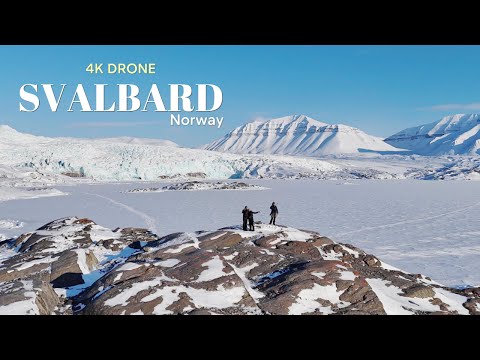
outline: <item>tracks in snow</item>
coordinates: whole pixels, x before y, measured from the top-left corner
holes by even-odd
[[[110,202],[120,207],[121,207],[134,214],[141,217],[145,223],[146,226],[148,230],[153,231],[151,232],[156,233],[158,232],[156,220],[152,217],[145,213],[130,206],[113,199],[103,195],[92,193],[84,193],[84,194],[101,198]]]
[[[411,220],[402,221],[393,223],[376,226],[371,227],[367,227],[356,230],[351,231],[342,233],[336,235],[336,237],[370,230],[374,230],[384,228],[394,227],[400,225],[421,222],[443,217],[458,213],[479,206],[480,202],[476,202],[478,203],[461,208],[448,212],[428,217]]]

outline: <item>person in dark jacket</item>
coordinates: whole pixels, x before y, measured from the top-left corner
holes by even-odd
[[[247,224],[249,216],[249,210],[248,206],[244,206],[246,207],[242,210],[243,220],[243,230],[246,231],[247,231]]]
[[[254,225],[254,219],[253,214],[259,213],[259,211],[255,212],[251,210],[249,210],[248,217],[249,225],[249,229],[250,231],[254,231],[255,230]]]
[[[274,201],[270,207],[271,212],[270,214],[271,218],[270,223],[271,224],[275,225],[275,221],[278,214],[278,209]]]

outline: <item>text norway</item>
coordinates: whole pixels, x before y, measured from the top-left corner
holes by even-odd
[[[180,125],[184,126],[191,125],[199,125],[206,126],[204,125],[212,126],[216,125],[219,129],[222,125],[224,117],[211,117],[213,116],[207,117],[208,116],[202,117],[181,117],[178,113],[178,115],[171,114],[170,121],[170,125]]]

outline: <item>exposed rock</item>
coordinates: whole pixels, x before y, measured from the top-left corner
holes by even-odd
[[[77,285],[84,283],[82,270],[80,268],[78,264],[78,254],[73,251],[64,251],[61,255],[56,261],[52,263],[51,268],[51,282],[54,288],[64,288]]]
[[[124,191],[127,193],[159,192],[170,191],[189,191],[212,190],[261,190],[266,189],[257,185],[249,184],[242,182],[217,182],[195,181],[188,181],[186,182],[180,182],[164,186],[161,188],[140,188]]]
[[[37,315],[45,315],[52,314],[60,302],[59,298],[49,283],[44,281],[34,280],[25,280],[21,281],[16,281],[5,283],[0,283],[0,315],[14,314]]]
[[[84,173],[76,172],[62,172],[64,173],[60,173],[63,175],[74,178],[84,178],[85,176],[85,174]]]
[[[375,257],[372,255],[366,255],[364,258],[364,262],[369,266],[373,267],[377,266],[381,266],[381,262]]]
[[[425,285],[415,285],[413,286],[403,290],[405,294],[405,296],[409,297],[424,298],[432,298],[435,296],[435,292],[432,288]]]
[[[480,287],[470,287],[460,290],[457,291],[460,293],[466,295],[468,295],[480,297]]]
[[[13,256],[7,258],[0,263],[0,286],[16,290],[9,290],[7,298],[19,303],[25,299],[20,290],[22,284],[33,284],[33,288],[48,295],[55,287],[61,295],[75,294],[82,290],[79,286],[88,286],[107,270],[123,260],[117,255],[135,241],[145,243],[158,238],[145,229],[119,229],[115,232],[98,225],[90,219],[80,218],[66,218],[57,220],[45,225],[33,232],[22,235],[5,243],[6,251],[13,252]],[[33,310],[28,313],[42,313],[51,312],[49,304],[53,302],[59,303],[57,313],[71,313],[64,297],[60,299],[54,291],[56,301],[49,295],[47,300],[44,295],[35,295],[39,310]],[[0,290],[0,299],[7,295]],[[85,280],[84,274],[88,274],[88,284]],[[29,289],[25,294],[33,294]],[[134,249],[126,254],[134,253]]]
[[[480,299],[478,298],[475,299],[471,298],[469,299],[468,299],[464,305],[465,308],[469,310],[470,314],[475,315],[480,315]]]
[[[281,227],[261,225],[257,232],[252,233],[226,228],[210,233],[189,234],[181,233],[172,234],[143,246],[142,251],[129,258],[125,265],[100,279],[88,290],[73,300],[83,314],[126,314],[140,311],[145,314],[195,314],[199,313],[234,314],[382,314],[391,313],[392,309],[386,310],[375,289],[370,286],[368,280],[372,278],[381,279],[389,287],[398,289],[398,298],[409,296],[414,302],[405,301],[401,304],[408,313],[457,313],[455,309],[436,298],[433,286],[423,282],[423,278],[399,271],[384,268],[380,260],[350,245],[338,244],[315,233],[301,232],[304,240],[298,241],[299,230]],[[430,305],[421,310],[415,299],[427,299]]]
[[[29,308],[22,313],[98,314],[365,314],[478,314],[480,310],[480,296],[477,289],[450,289],[436,284],[422,275],[393,270],[377,258],[351,245],[337,243],[314,232],[285,227],[260,224],[255,232],[245,232],[236,227],[228,227],[211,232],[175,233],[160,238],[145,229],[129,228],[110,230],[101,227],[88,219],[69,218],[55,221],[39,230],[9,241],[10,251],[15,247],[19,252],[0,263],[0,312],[23,312],[17,309]]]
[[[185,176],[189,177],[198,178],[205,178],[208,176],[203,172],[188,172],[190,173],[186,173]]]

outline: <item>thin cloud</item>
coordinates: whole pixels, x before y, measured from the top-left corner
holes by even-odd
[[[436,105],[423,108],[420,109],[422,110],[439,111],[480,111],[480,102],[476,102],[478,103],[473,103],[461,104],[457,103]]]
[[[271,119],[272,118],[269,118],[261,116],[257,116],[250,118],[251,119],[247,122],[265,122]]]
[[[256,113],[251,114],[248,119],[247,121],[248,123],[256,121],[263,122],[265,122],[272,119],[272,117],[266,112],[254,112]]]
[[[141,122],[87,122],[71,123],[66,127],[75,128],[102,128],[123,127],[134,127],[154,125],[158,125],[164,123],[160,121],[145,121]]]

